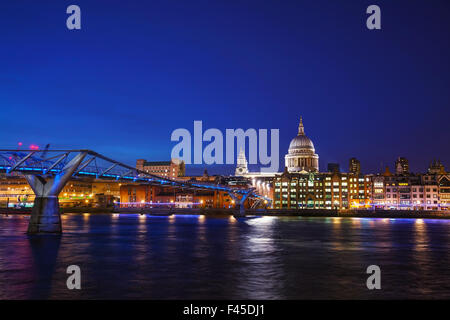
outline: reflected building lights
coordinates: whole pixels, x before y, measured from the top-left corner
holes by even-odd
[[[414,225],[414,233],[415,237],[414,240],[415,246],[415,250],[425,254],[428,248],[429,240],[427,232],[427,225],[423,219],[416,219]],[[420,257],[421,259],[424,257]]]
[[[274,226],[277,218],[273,217],[265,216],[264,217],[246,218],[245,223],[251,226],[248,234],[244,239],[240,255],[244,255],[244,258],[251,259],[252,263],[246,269],[247,275],[242,278],[241,288],[246,291],[246,296],[249,299],[279,299],[280,297],[277,292],[279,285],[279,279],[284,277],[283,271],[276,255],[266,253],[271,252],[277,252],[277,245],[274,239]],[[264,279],[264,285],[267,290],[261,291],[257,291],[250,289],[255,286],[255,279]],[[264,269],[259,268],[260,265],[265,265]],[[276,277],[272,276],[276,273]]]
[[[336,217],[332,218],[333,225],[334,224],[340,224],[342,222],[341,219],[342,218]]]

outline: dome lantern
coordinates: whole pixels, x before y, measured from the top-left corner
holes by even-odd
[[[303,122],[302,120],[302,116],[300,116],[300,121],[298,131],[298,135],[305,135],[304,130]]]

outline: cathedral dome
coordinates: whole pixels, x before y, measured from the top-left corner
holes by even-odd
[[[289,147],[288,153],[285,157],[285,162],[288,172],[318,172],[319,166],[318,160],[319,158],[315,151],[314,145],[312,141],[305,135],[303,123],[301,117],[298,130],[298,135],[291,140]]]
[[[304,130],[302,119],[300,119],[299,129],[298,134],[295,138],[291,140],[289,147],[288,153],[290,154],[299,153],[310,153],[314,154],[315,150],[313,142],[305,135]]]
[[[295,153],[295,151],[307,151],[305,150],[311,151],[314,153],[315,151],[313,142],[305,135],[298,135],[290,142],[289,149],[289,153]]]

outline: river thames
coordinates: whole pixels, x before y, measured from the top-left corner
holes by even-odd
[[[248,217],[244,218],[224,217],[215,218],[198,215],[180,215],[164,216],[129,214],[75,214],[62,216],[63,236],[30,236],[25,235],[29,216],[0,216],[0,299],[407,299],[421,299],[450,298],[450,220],[298,217]],[[366,286],[366,267],[377,264],[381,269],[381,290],[368,290]],[[81,269],[81,290],[68,290],[66,284],[67,277],[66,268],[70,265],[78,265]]]

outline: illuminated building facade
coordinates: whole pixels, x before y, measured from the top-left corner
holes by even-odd
[[[349,161],[349,172],[354,174],[358,174],[358,176],[361,172],[361,165],[359,160],[353,157]]]
[[[438,178],[439,193],[439,198],[440,202],[441,210],[450,210],[450,175],[443,175]]]
[[[202,190],[182,190],[168,186],[163,187],[137,183],[127,183],[120,186],[120,207],[125,208],[226,208],[233,208],[236,202],[225,192]],[[235,188],[249,189],[251,183],[248,178],[236,176],[209,175],[206,169],[202,176],[186,176],[177,178],[178,181],[197,182],[204,184],[210,184],[214,186],[220,185]],[[246,203],[246,206],[250,205]]]
[[[349,173],[348,175],[349,185],[349,202],[350,208],[355,209],[372,208],[373,204],[372,193],[373,188],[373,184],[372,175],[366,175],[354,173]]]
[[[426,174],[415,174],[409,173],[409,167],[401,166],[397,159],[396,166],[398,174],[392,174],[388,169],[382,174],[373,177],[373,190],[372,197],[375,208],[384,209],[394,209],[407,210],[411,209],[420,210],[448,210],[450,207],[450,177],[445,171],[443,165],[439,162],[435,162],[431,164]]]
[[[184,163],[178,159],[173,159],[170,161],[147,161],[143,159],[138,159],[136,162],[136,168],[142,171],[152,174],[167,178],[176,178],[185,174]]]
[[[377,175],[372,177],[372,199],[373,205],[375,209],[383,209],[385,208],[386,200],[386,186],[384,182],[384,176]]]
[[[273,181],[273,207],[277,209],[349,209],[348,194],[348,174],[334,173],[289,173],[286,169],[283,174],[275,177]]]
[[[371,174],[366,175],[354,173],[340,173],[336,171],[324,173],[290,173],[286,171],[282,174],[273,178],[273,207],[277,209],[338,209],[343,210],[347,209],[420,210],[430,210],[434,211],[450,209],[450,175],[446,172],[441,164],[438,169],[436,166],[430,168],[426,174],[405,174],[403,170],[401,174],[392,174],[388,169],[382,174],[375,175]]]
[[[440,210],[439,192],[439,188],[437,184],[431,181],[427,182],[422,181],[424,176],[378,176],[374,178],[373,200],[375,208],[384,209],[394,209],[407,210],[411,209],[420,210]]]
[[[32,190],[25,179],[17,175],[13,175],[9,177],[7,177],[4,175],[0,177],[0,207],[10,207],[20,205],[26,207],[31,207],[33,204],[35,196]]]
[[[59,202],[61,207],[70,206],[86,206],[92,203],[94,194],[92,192],[92,180],[86,179],[76,179],[68,182],[60,193],[59,196]]]
[[[74,179],[68,182],[59,195],[58,199],[61,207],[90,207],[94,206],[99,207],[106,207],[112,205],[114,201],[118,201],[120,196],[119,189],[121,184],[116,181],[85,179]],[[35,197],[34,193],[24,178],[17,175],[8,176],[4,175],[0,177],[0,207],[32,207]]]
[[[120,207],[125,208],[233,208],[235,204],[232,198],[227,193],[215,191],[203,191],[199,190],[195,191],[181,191],[178,189],[167,187],[154,186],[141,184],[127,184],[120,187]]]

